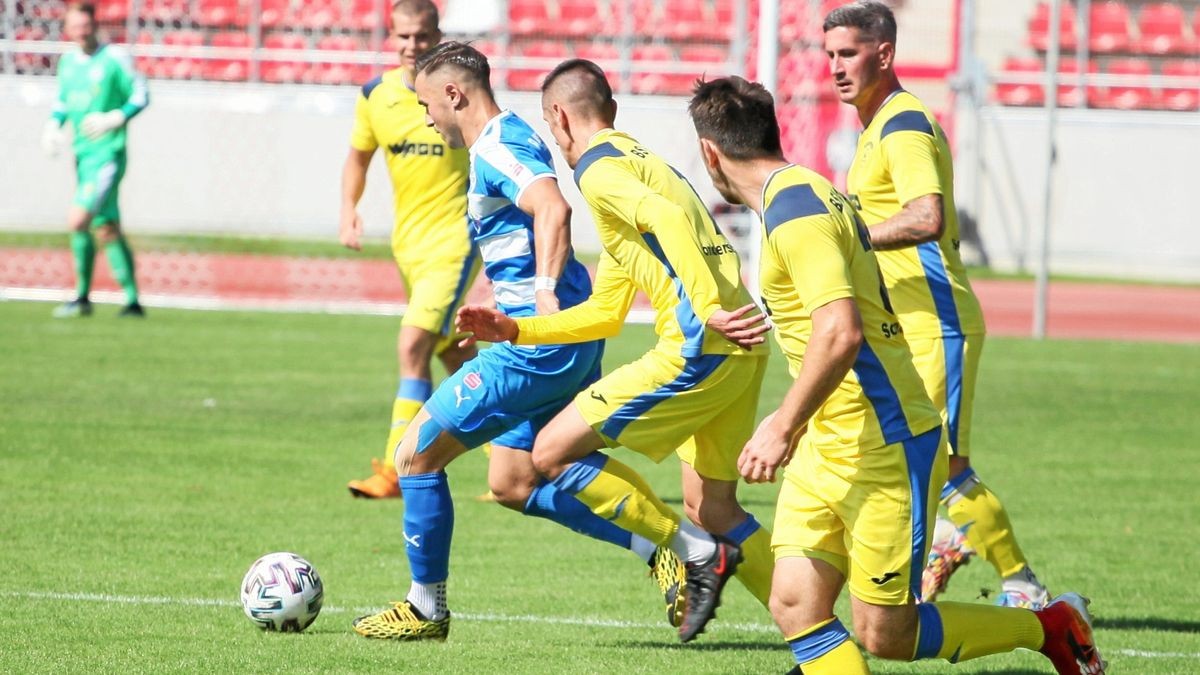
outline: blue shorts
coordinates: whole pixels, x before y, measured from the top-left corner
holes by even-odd
[[[572,401],[576,393],[599,379],[603,352],[603,340],[579,344],[542,347],[516,347],[506,343],[493,345],[465,364],[453,375],[444,380],[426,403],[425,408],[436,422],[468,448],[475,448],[489,441],[497,445],[531,451],[535,436],[546,423]]]

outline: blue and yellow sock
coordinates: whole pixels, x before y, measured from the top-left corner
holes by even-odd
[[[1024,609],[955,602],[920,603],[917,607],[919,617],[917,641],[913,660],[939,658],[955,663],[991,654],[1004,653],[1023,648],[1036,651],[1042,647],[1044,635],[1041,625],[1034,612]]]
[[[409,423],[416,415],[432,393],[432,384],[430,380],[411,378],[401,378],[393,405],[390,429],[384,454],[384,463],[389,467],[393,466],[395,449],[402,439]]]
[[[615,524],[622,529],[635,533],[658,545],[666,545],[679,529],[679,517],[655,495],[644,479],[631,468],[596,451],[573,464],[553,481],[554,486],[567,493],[574,495],[596,515]]]
[[[999,499],[982,482],[972,469],[968,469],[949,481],[942,490],[942,503],[946,505],[949,517],[966,537],[971,547],[994,567],[1001,577],[1008,577],[1021,571],[1028,563],[1015,537],[1008,514]]]
[[[449,555],[454,524],[454,509],[445,472],[437,472],[399,477],[399,485],[403,494],[404,512],[404,537],[413,580],[425,584],[431,584],[445,581],[448,576]]]
[[[88,231],[76,231],[71,234],[70,242],[77,282],[76,291],[78,298],[87,298],[89,294],[93,276],[95,253],[95,243],[92,234]]]
[[[632,548],[632,534],[595,514],[574,496],[566,493],[555,487],[553,483],[543,481],[531,494],[525,505],[524,514],[547,519],[565,526],[581,534],[628,549]]]
[[[734,575],[764,606],[768,606],[775,560],[771,547],[771,534],[759,524],[752,514],[747,514],[747,518],[740,524],[725,534],[725,537],[741,547],[743,559]]]
[[[862,654],[854,643],[850,641],[848,632],[838,619],[834,617],[786,639],[798,665],[798,671],[806,675],[869,675],[869,670]]]

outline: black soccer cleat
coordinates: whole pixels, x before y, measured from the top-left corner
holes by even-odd
[[[682,642],[688,642],[704,631],[707,624],[715,615],[716,608],[720,605],[720,596],[726,583],[734,574],[742,558],[741,550],[737,545],[722,537],[714,537],[717,545],[714,555],[704,563],[686,563],[686,608],[679,633]]]
[[[145,310],[138,302],[134,302],[123,307],[119,312],[118,317],[124,317],[145,318]]]

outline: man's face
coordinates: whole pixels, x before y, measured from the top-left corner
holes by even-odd
[[[462,148],[466,146],[461,129],[457,124],[456,109],[461,93],[456,84],[448,82],[447,71],[443,69],[430,75],[424,72],[417,75],[414,86],[418,101],[426,110],[426,125],[434,128],[451,148]]]
[[[701,139],[700,144],[701,155],[707,172],[714,187],[726,202],[733,204],[742,204],[743,200],[733,189],[730,181],[721,167],[719,158],[710,142]]]
[[[882,79],[881,66],[881,44],[873,41],[862,41],[859,28],[837,27],[824,33],[824,48],[830,61],[830,70],[839,99],[843,102],[854,105],[866,101],[878,86]]]
[[[410,69],[414,67],[416,59],[439,43],[442,35],[435,22],[433,15],[425,13],[414,15],[396,11],[392,16],[393,24],[392,34],[397,46],[401,66]]]
[[[562,153],[569,167],[573,169],[577,165],[578,155],[575,151],[573,140],[570,135],[559,122],[559,114],[554,105],[544,93],[542,103],[543,119],[549,127],[552,137]]]
[[[67,12],[64,18],[63,29],[64,36],[67,40],[75,43],[85,50],[95,45],[95,23],[87,13],[72,10]]]

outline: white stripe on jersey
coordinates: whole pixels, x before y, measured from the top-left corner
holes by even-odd
[[[468,193],[468,212],[472,219],[480,220],[512,204],[508,199],[502,196],[496,197],[492,197],[471,192],[473,193]]]
[[[491,263],[503,260],[532,254],[528,231],[524,227],[507,233],[479,240],[478,243],[483,260],[487,263]]]
[[[511,306],[535,304],[536,300],[534,278],[515,281],[493,281],[493,288],[495,299],[498,304]]]

